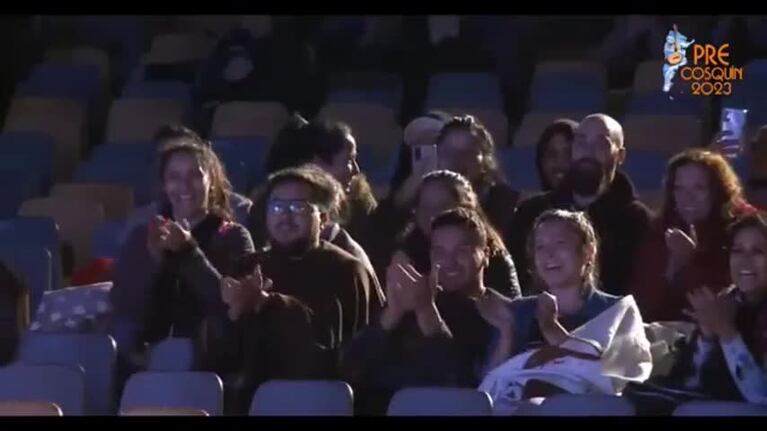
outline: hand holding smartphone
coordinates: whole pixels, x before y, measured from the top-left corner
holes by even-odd
[[[720,127],[720,144],[722,153],[729,158],[736,158],[743,154],[748,110],[735,108],[722,108]]]
[[[438,154],[436,145],[414,145],[411,147],[412,167],[412,171],[421,175],[425,175],[427,173],[436,170],[438,167]]]

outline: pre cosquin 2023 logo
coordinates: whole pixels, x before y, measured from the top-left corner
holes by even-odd
[[[697,44],[678,31],[676,24],[667,35],[664,45],[663,86],[663,91],[669,93],[673,85],[674,78],[678,74],[683,81],[690,81],[690,90],[693,95],[712,96],[710,95],[725,96],[732,95],[732,83],[743,79],[743,68],[732,66],[729,60],[729,54],[730,45],[726,43],[719,46],[708,44]],[[692,65],[688,64],[688,50],[691,46],[692,50]]]

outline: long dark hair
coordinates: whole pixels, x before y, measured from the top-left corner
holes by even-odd
[[[542,190],[547,191],[551,190],[553,187],[545,177],[542,167],[542,161],[552,139],[556,136],[561,135],[571,142],[573,141],[578,123],[573,120],[564,118],[555,120],[544,129],[536,144],[536,165]]]
[[[194,156],[203,170],[209,175],[210,183],[207,206],[209,212],[228,221],[232,220],[232,213],[229,197],[233,189],[227,177],[225,169],[218,157],[211,148],[188,139],[180,139],[168,143],[160,149],[158,160],[158,173],[159,183],[163,184],[165,170],[170,159],[174,154],[185,153]],[[161,186],[159,195],[160,207],[163,210],[169,209],[170,203]]]

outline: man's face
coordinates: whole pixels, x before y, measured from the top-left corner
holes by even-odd
[[[569,180],[574,191],[579,194],[588,196],[598,194],[606,189],[612,181],[618,166],[623,162],[625,155],[625,149],[618,146],[620,144],[611,140],[609,130],[604,120],[600,118],[588,118],[581,123],[576,130],[572,148],[572,162]]]
[[[318,242],[323,217],[317,206],[311,203],[311,188],[308,184],[298,181],[286,181],[276,186],[270,194],[266,210],[266,223],[269,237],[273,246],[283,249],[291,250],[299,248],[307,249]]]

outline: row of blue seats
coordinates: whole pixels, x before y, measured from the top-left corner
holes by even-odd
[[[0,401],[46,400],[56,403],[65,415],[95,414],[106,415],[114,413],[116,349],[113,339],[107,335],[77,334],[46,334],[29,332],[22,341],[17,362],[0,370]],[[156,407],[199,410],[213,416],[223,414],[223,384],[215,373],[194,371],[194,348],[190,339],[170,338],[155,345],[150,352],[147,370],[132,375],[127,382],[119,403],[119,412],[126,413],[134,408]],[[250,415],[282,415],[287,416],[324,415],[353,416],[353,390],[346,382],[337,381],[274,380],[260,385],[254,394],[250,408]],[[494,405],[488,394],[471,389],[438,387],[425,388],[407,388],[396,392],[389,405],[388,414],[407,416],[490,416]],[[635,416],[635,406],[625,398],[606,395],[556,395],[539,404],[523,402],[516,414],[522,416]],[[683,404],[675,412],[675,416],[767,416],[767,407],[745,403],[708,401]]]

